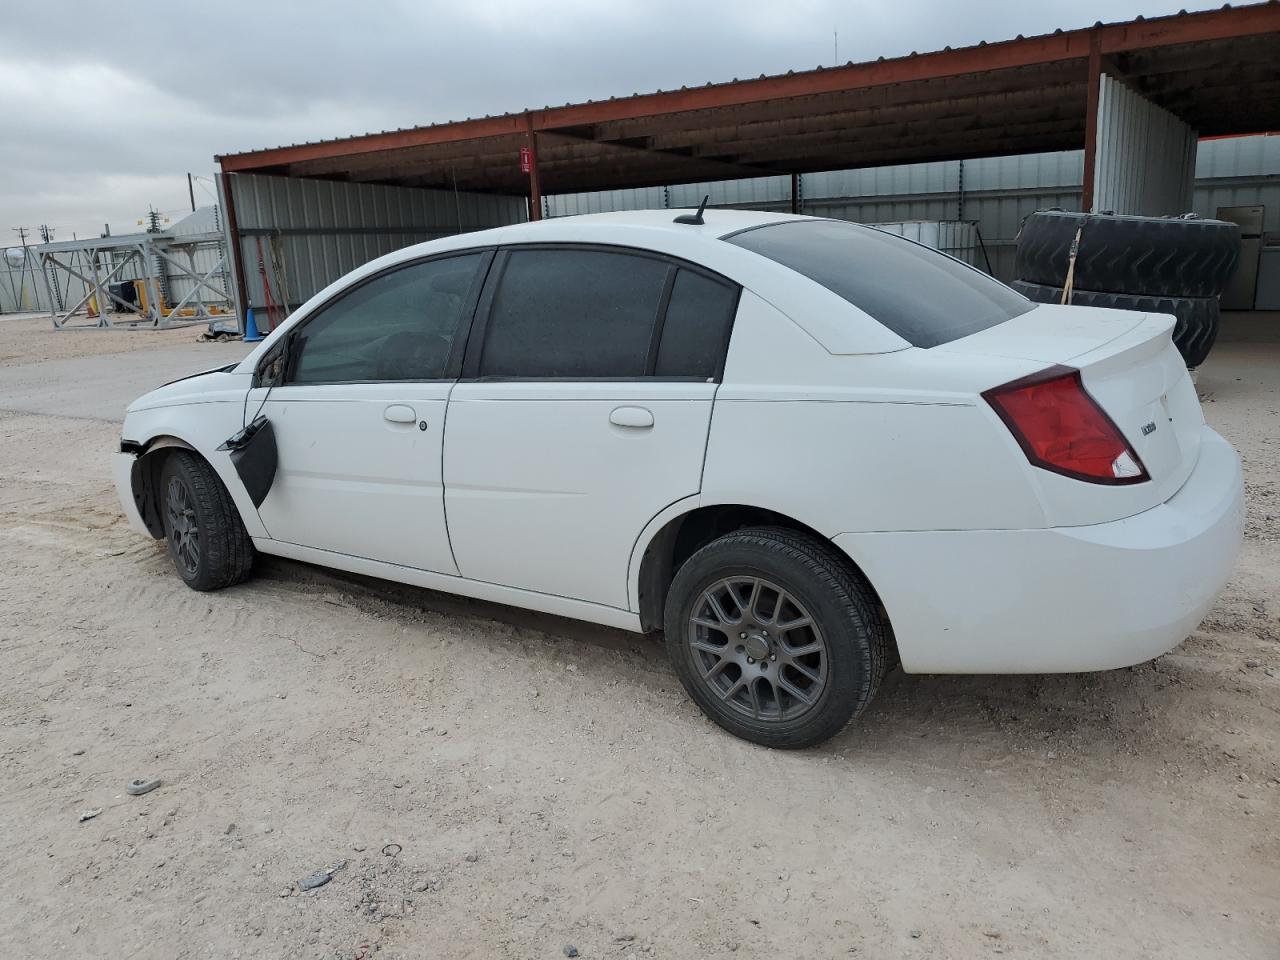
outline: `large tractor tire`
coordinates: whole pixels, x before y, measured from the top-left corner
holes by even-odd
[[[1233,275],[1240,252],[1240,226],[1219,220],[1177,219],[1091,214],[1050,210],[1033,212],[1024,223],[1018,237],[1015,259],[1015,276],[1027,282],[1062,287],[1069,268],[1070,248],[1079,230],[1080,240],[1074,274],[1074,286],[1083,290],[1163,297],[1217,298]]]

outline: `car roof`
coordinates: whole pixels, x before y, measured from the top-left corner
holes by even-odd
[[[703,236],[709,239],[717,239],[745,229],[792,220],[812,219],[796,215],[764,211],[725,209],[708,209],[703,212],[703,225],[675,223],[676,217],[697,212],[695,208],[622,211],[577,215],[523,223],[504,228],[503,243],[543,240],[550,227],[562,226],[586,233],[598,232],[607,233],[619,228],[637,228],[665,233]]]

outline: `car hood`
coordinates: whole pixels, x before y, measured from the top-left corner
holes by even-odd
[[[153,408],[197,403],[242,401],[252,379],[251,373],[234,373],[237,363],[194,374],[172,381],[137,398],[127,409],[130,413]]]

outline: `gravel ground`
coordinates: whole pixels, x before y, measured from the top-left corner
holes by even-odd
[[[193,343],[203,331],[203,327],[181,327],[164,330],[141,327],[92,328],[80,330],[55,330],[47,315],[19,314],[0,316],[0,368],[12,366],[26,366],[43,361],[76,357],[129,353],[154,349],[158,347]]]
[[[190,361],[192,333],[40,333],[24,321],[0,322],[0,366],[21,367],[21,410],[0,380],[0,944],[6,956],[371,958],[599,957],[1050,957],[1269,958],[1280,956],[1280,344],[1227,342],[1215,351],[1198,379],[1208,418],[1244,455],[1249,499],[1246,544],[1236,573],[1204,624],[1174,652],[1141,667],[1081,676],[975,677],[893,676],[867,715],[827,746],[799,753],[770,752],[732,739],[699,716],[653,642],[628,634],[263,558],[254,581],[214,595],[194,594],[176,579],[161,546],[131,535],[119,517],[107,470],[119,427],[108,420],[66,415],[60,399],[88,374],[53,361],[85,356],[96,382],[131,385],[143,351],[150,370]],[[163,785],[140,797],[125,792],[130,779],[159,777]],[[45,410],[30,402],[32,375],[48,379]],[[298,881],[332,869],[327,884],[303,891]]]

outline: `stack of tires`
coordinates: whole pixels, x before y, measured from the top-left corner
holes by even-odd
[[[1061,304],[1070,266],[1070,250],[1079,232],[1079,240],[1069,303],[1168,314],[1177,318],[1173,339],[1189,368],[1204,361],[1218,333],[1220,295],[1235,269],[1240,249],[1239,225],[1215,220],[1155,218],[1047,210],[1033,213],[1024,223],[1017,240],[1014,289],[1036,302]]]

